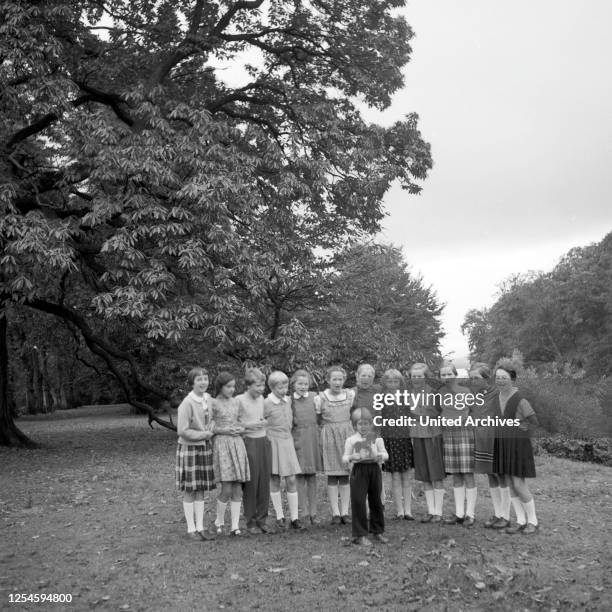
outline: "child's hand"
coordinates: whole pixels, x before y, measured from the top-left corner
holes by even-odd
[[[384,456],[380,453],[377,453],[376,460],[379,465],[383,463],[384,462],[383,457]]]

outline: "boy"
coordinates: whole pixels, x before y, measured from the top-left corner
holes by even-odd
[[[384,507],[381,500],[382,480],[381,464],[388,459],[388,454],[385,448],[383,440],[373,432],[372,413],[365,408],[358,408],[351,414],[351,420],[356,433],[346,439],[343,460],[345,465],[352,465],[352,470],[350,478],[350,488],[352,515],[352,527],[353,543],[362,546],[369,546],[372,542],[367,538],[368,530],[368,523],[366,505],[366,497],[370,510],[369,529],[372,533],[374,540],[383,543],[389,541],[383,536],[384,530]]]

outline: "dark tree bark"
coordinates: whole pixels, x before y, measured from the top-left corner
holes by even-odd
[[[7,339],[7,323],[6,312],[0,309],[0,446],[17,446],[31,448],[38,446],[22,432],[17,427],[14,422],[13,412],[11,408],[9,389],[9,369]]]

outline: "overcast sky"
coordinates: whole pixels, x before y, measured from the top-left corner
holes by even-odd
[[[440,299],[447,304],[443,320],[446,333],[442,352],[463,356],[469,351],[459,327],[467,310],[493,304],[498,284],[512,273],[530,270],[549,270],[568,249],[600,240],[612,227],[612,80],[610,76],[612,3],[607,0],[572,1],[560,0],[410,0],[404,13],[416,33],[411,61],[405,69],[406,86],[385,114],[367,113],[368,118],[387,124],[412,111],[419,113],[422,133],[432,146],[434,167],[420,196],[409,196],[399,188],[390,191],[386,199],[389,216],[381,238],[402,246],[407,260],[435,289]]]

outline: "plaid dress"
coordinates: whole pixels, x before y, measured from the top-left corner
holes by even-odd
[[[329,476],[349,476],[349,470],[342,462],[342,458],[346,439],[355,433],[350,421],[350,413],[354,398],[354,392],[350,389],[344,389],[344,393],[339,396],[334,396],[327,390],[319,394],[316,410],[322,417],[321,441],[323,468],[324,473]]]
[[[473,427],[464,425],[465,419],[469,413],[469,408],[458,409],[453,406],[444,406],[441,417],[453,419],[461,418],[461,425],[457,426],[443,426],[443,447],[444,469],[447,474],[466,473],[473,473],[475,468],[474,447],[474,434]],[[446,394],[451,391],[445,390]]]

